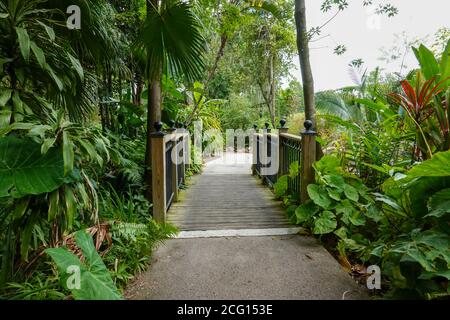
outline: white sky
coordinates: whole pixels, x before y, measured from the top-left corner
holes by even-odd
[[[384,47],[389,48],[395,44],[395,35],[406,31],[409,38],[422,37],[433,34],[441,27],[450,27],[450,0],[393,0],[389,1],[399,9],[399,14],[391,18],[376,16],[379,21],[373,20],[374,16],[367,7],[362,7],[362,0],[348,0],[350,6],[323,29],[322,35],[332,35],[320,41],[311,43],[311,48],[327,47],[318,49],[312,49],[310,53],[316,91],[328,89],[334,89],[354,84],[349,76],[348,65],[353,59],[359,58],[363,59],[367,67],[371,70],[378,66],[388,69],[385,63],[379,60],[381,54],[380,49]],[[321,0],[306,0],[308,28],[321,25],[333,14],[325,14],[320,11]],[[333,54],[333,49],[339,44],[344,44],[347,48],[346,54],[339,56]],[[409,68],[415,67],[416,62],[411,50],[406,62]],[[291,73],[301,81],[300,71],[296,70]],[[298,56],[294,60],[295,66],[299,67]],[[390,71],[398,71],[397,66],[395,69]]]

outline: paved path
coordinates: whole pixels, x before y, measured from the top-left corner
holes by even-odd
[[[169,240],[158,248],[154,254],[149,270],[137,277],[127,290],[126,296],[131,299],[343,299],[356,299],[367,298],[366,294],[343,270],[336,261],[314,238],[298,235],[299,229],[289,225],[284,213],[267,188],[262,186],[260,181],[250,175],[250,165],[246,154],[237,154],[238,162],[224,163],[221,158],[207,163],[203,174],[195,177],[193,185],[183,193],[181,201],[173,205],[169,213],[169,220],[179,226],[182,231],[179,238]]]

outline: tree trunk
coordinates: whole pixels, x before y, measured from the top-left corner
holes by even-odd
[[[306,20],[306,11],[305,0],[295,0],[295,17],[297,33],[297,44],[301,69],[304,96],[305,110],[305,119],[313,121],[313,128],[316,128],[316,117],[314,91],[314,83],[310,61],[309,52],[309,41],[307,33]]]
[[[271,103],[270,99],[270,91],[268,95],[267,95],[264,90],[264,85],[260,82],[258,82],[261,93],[262,96],[268,109],[271,122],[273,127],[275,128],[275,125],[274,116],[272,113]],[[262,110],[260,110],[260,118],[262,118]],[[270,87],[270,84],[269,85]]]
[[[222,34],[221,39],[221,44],[215,58],[215,61],[210,71],[206,82],[203,91],[200,96],[197,103],[195,103],[192,113],[191,113],[186,122],[188,126],[192,121],[198,109],[200,102],[201,102],[208,87],[210,82],[214,76],[218,66],[220,60],[223,56],[225,47],[228,40],[228,38],[226,34]]]
[[[152,183],[151,166],[151,140],[150,133],[154,130],[154,126],[155,122],[161,121],[161,91],[162,65],[160,74],[153,79],[148,79],[149,86],[148,93],[147,116],[147,138],[146,142],[145,165],[146,198],[150,201],[152,200],[152,192],[151,187]],[[147,13],[149,13],[153,10],[157,9],[159,5],[159,0],[151,0],[147,2]]]
[[[274,73],[275,63],[275,59],[273,54],[271,54],[270,61],[270,103],[271,113],[270,111],[271,117],[271,122],[273,127],[275,128],[276,126],[275,122],[276,110],[275,100],[276,90],[275,78]]]

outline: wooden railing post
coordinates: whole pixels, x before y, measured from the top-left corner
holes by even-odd
[[[191,161],[190,138],[190,136],[189,131],[188,131],[186,126],[182,123],[178,123],[179,133],[180,131],[182,135],[183,133],[183,146],[184,168],[185,172],[190,169]]]
[[[287,160],[284,157],[283,147],[281,134],[286,133],[288,133],[288,128],[284,125],[286,125],[286,120],[282,119],[280,121],[280,126],[278,129],[278,165],[279,163],[278,172],[278,176],[277,174],[278,179],[285,174],[287,173],[285,172],[284,171],[284,162]]]
[[[309,196],[307,190],[308,185],[315,182],[315,173],[313,165],[316,159],[316,137],[317,133],[311,129],[313,124],[311,120],[306,120],[304,124],[305,130],[301,133],[302,139],[302,148],[301,152],[302,156],[301,163],[301,174],[300,197],[301,203],[303,203],[309,199]]]
[[[258,150],[258,145],[257,147],[258,141],[257,136],[258,132],[257,131],[258,127],[256,124],[252,127],[254,128],[254,132],[252,136],[252,175],[256,175],[257,174],[256,170],[258,155],[257,156]]]
[[[170,160],[172,176],[171,187],[174,193],[173,197],[173,201],[178,201],[178,170],[177,165],[179,156],[178,151],[179,153],[178,142],[178,136],[176,133],[177,130],[175,126],[176,122],[172,120],[170,120],[168,124],[169,124],[170,128],[169,127],[168,131],[171,135],[172,138],[171,143],[173,147],[171,154],[171,160]],[[175,155],[174,159],[173,155]]]
[[[165,145],[164,132],[162,132],[162,123],[158,121],[155,125],[156,132],[150,133],[151,141],[152,167],[152,189],[153,211],[153,218],[160,223],[165,223],[166,219],[166,185],[165,178],[166,180],[165,163]]]
[[[268,165],[268,145],[269,137],[271,133],[271,129],[269,127],[270,125],[267,121],[265,124],[265,129],[263,130],[262,149],[262,157],[261,161],[263,167]],[[267,180],[265,175],[262,174],[263,170],[261,170],[261,176],[263,184],[268,184]]]
[[[170,161],[172,169],[172,179],[171,183],[172,185],[172,189],[174,193],[173,197],[173,201],[178,201],[178,195],[179,197],[178,190],[178,169],[179,153],[178,143],[177,138],[178,138],[175,134],[173,142],[172,140],[173,148],[172,153],[171,157],[172,157],[171,161]],[[175,154],[175,158],[174,160],[172,156],[174,154]]]
[[[186,177],[187,163],[190,158],[186,158],[187,151],[186,150],[186,140],[187,140],[189,136],[184,134],[185,133],[181,133],[181,139],[179,143],[179,148],[183,149],[182,150],[182,156],[181,154],[182,160],[182,164],[181,166],[183,181],[184,184],[186,180]],[[178,152],[178,157],[180,157],[180,155]]]

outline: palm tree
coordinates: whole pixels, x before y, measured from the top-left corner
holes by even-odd
[[[153,0],[147,2],[147,18],[142,28],[136,44],[137,54],[145,57],[145,70],[148,81],[149,91],[147,122],[147,141],[145,162],[146,166],[146,178],[147,184],[151,179],[151,174],[149,170],[151,163],[151,141],[149,135],[155,123],[161,120],[161,80],[163,72],[172,76],[183,76],[187,81],[192,81],[201,76],[204,66],[205,40],[200,31],[200,24],[195,16],[189,3],[178,1],[165,1]],[[147,197],[151,198],[151,193],[147,187]]]
[[[118,52],[117,37],[112,36],[114,29],[111,8],[105,1],[90,2],[85,0],[0,0],[0,33],[5,36],[0,37],[0,73],[3,77],[0,86],[0,103],[2,122],[13,122],[26,115],[43,116],[49,105],[57,109],[63,109],[69,118],[78,122],[89,117],[94,112],[97,98],[97,71],[102,66],[114,65],[117,60]],[[77,4],[83,9],[82,30],[72,31],[67,29],[65,10],[69,4]]]

